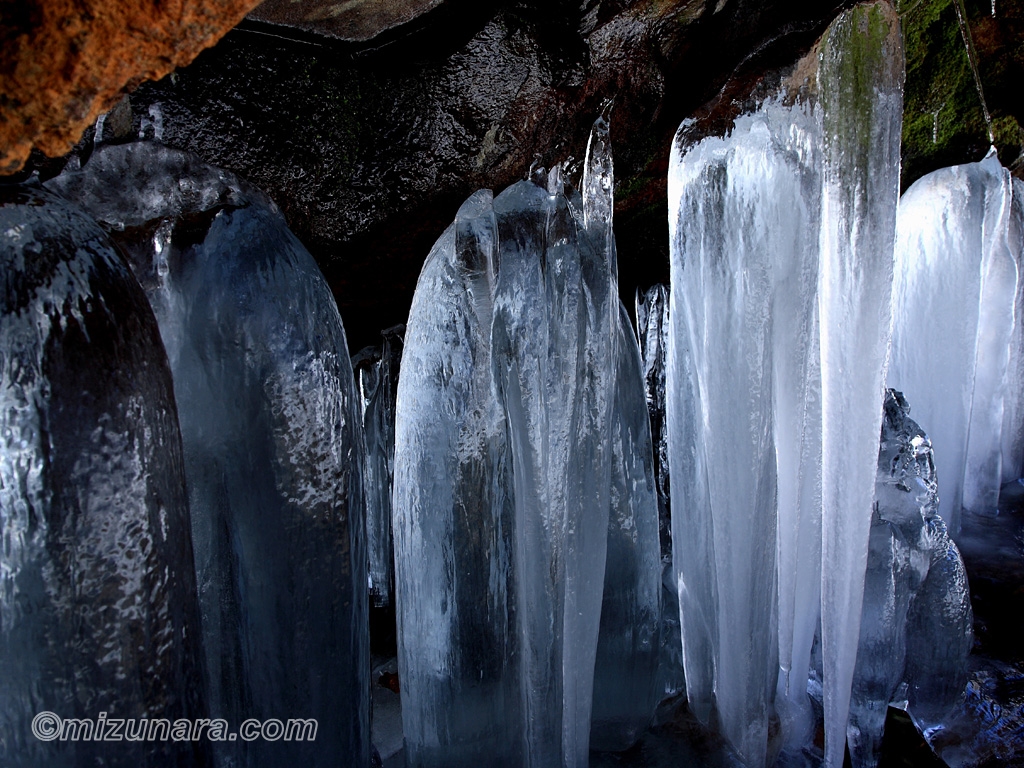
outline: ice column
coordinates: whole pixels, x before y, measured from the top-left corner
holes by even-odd
[[[522,762],[519,667],[514,584],[513,500],[504,415],[491,379],[491,318],[497,263],[497,232],[490,191],[478,191],[462,205],[453,224],[438,240],[423,266],[408,320],[397,403],[394,506],[396,589],[403,724],[407,764],[416,767],[520,766]]]
[[[729,139],[709,138],[686,150],[674,143],[669,178],[669,198],[672,271],[669,402],[671,475],[676,489],[687,487],[688,471],[677,472],[677,459],[695,448],[703,460],[708,496],[701,528],[692,528],[689,493],[673,500],[673,542],[694,541],[697,530],[709,530],[713,559],[690,546],[678,548],[684,654],[693,638],[684,600],[694,582],[717,593],[717,603],[701,603],[711,630],[708,651],[712,680],[700,666],[694,676],[687,658],[686,679],[712,688],[722,730],[750,766],[763,766],[767,758],[768,720],[776,673],[775,602],[776,465],[773,439],[772,354],[773,255],[778,244],[773,242],[800,182],[774,142],[768,117],[759,114],[738,119]],[[693,399],[697,441],[688,446],[673,427],[673,404],[682,392]],[[692,363],[692,377],[687,381],[671,358],[684,334]],[[694,708],[704,718],[711,690],[702,690]],[[714,585],[702,584],[709,573]]]
[[[374,607],[389,606],[393,590],[393,564],[391,527],[395,440],[395,406],[399,365],[401,359],[403,326],[399,325],[382,332],[383,339],[380,347],[369,347],[356,354],[352,360],[360,401],[366,452],[364,475],[370,594]]]
[[[316,741],[225,741],[223,757],[260,765],[300,760],[308,764],[369,763],[367,584],[359,406],[345,336],[334,300],[312,257],[286,227],[283,217],[262,193],[228,173],[206,165],[194,157],[150,143],[100,147],[81,171],[56,179],[53,186],[80,203],[109,230],[128,257],[153,306],[169,356],[181,422],[186,474],[189,486],[211,712],[236,724],[248,718],[316,718]]]
[[[1020,241],[1015,255],[1010,249],[1009,234],[1012,189],[1010,177],[993,153],[982,162],[940,169],[915,182],[900,201],[894,294],[893,348],[889,384],[904,391],[920,421],[927,425],[935,446],[941,511],[955,533],[959,528],[961,508],[981,512],[995,512],[1001,475],[1003,409],[1014,323]]]
[[[965,570],[955,544],[950,539],[938,510],[936,474],[931,443],[918,424],[909,417],[910,408],[900,392],[887,390],[878,460],[875,513],[872,520],[857,661],[853,681],[848,739],[853,766],[872,766],[878,763],[887,707],[902,682],[906,684],[911,713],[922,726],[934,725],[946,714],[966,685],[966,663],[972,641],[972,617]]]
[[[783,171],[774,180],[774,193],[781,197],[781,218],[770,223],[773,255],[772,356],[774,435],[778,477],[777,514],[778,641],[779,669],[776,703],[785,739],[790,747],[800,747],[810,741],[814,725],[807,688],[811,650],[820,615],[821,575],[821,479],[822,467],[821,376],[817,303],[821,209],[821,148],[820,113],[806,104],[785,109],[773,104],[764,108],[770,118]]]
[[[587,766],[592,688],[600,617],[607,537],[611,459],[610,422],[614,392],[618,306],[612,224],[612,169],[606,122],[599,119],[592,133],[584,173],[582,201],[564,196],[557,168],[547,176],[547,190],[530,181],[513,185],[494,201],[501,250],[492,335],[495,374],[508,425],[514,479],[518,612],[527,764],[541,766]]]
[[[1024,277],[1021,272],[1024,268],[1024,183],[1015,177],[1012,181],[1012,198],[1008,236],[1009,247],[1015,258],[1018,275],[1014,312],[1014,327],[1010,345],[1010,356],[1007,369],[1006,394],[1002,432],[1002,483],[1008,483],[1024,476]]]
[[[198,611],[181,443],[170,372],[153,313],[130,271],[96,223],[58,198],[37,187],[0,188],[0,522],[4,542],[0,557],[0,760],[5,766],[154,765],[205,764],[203,743],[166,740],[107,743],[90,739],[44,741],[31,731],[34,715],[47,709],[65,718],[142,718],[174,720],[207,716],[199,684]]]
[[[885,1],[861,5],[843,13],[827,30],[820,55],[819,88],[824,130],[823,213],[818,303],[820,326],[823,431],[822,518],[822,630],[826,768],[837,768],[842,764],[868,548],[890,328],[896,205],[898,197],[904,63],[898,15]]]
[[[600,628],[594,677],[594,700],[591,730],[591,748],[609,751],[623,751],[632,746],[649,726],[660,698],[659,676],[662,575],[658,526],[658,509],[650,428],[640,355],[627,312],[620,307],[618,359],[614,408],[611,424],[612,457],[610,507],[607,554]]]
[[[637,291],[635,302],[637,326],[655,463],[655,483],[657,489],[662,568],[661,607],[661,657],[659,674],[662,696],[673,695],[685,689],[677,582],[672,557],[670,490],[668,447],[668,428],[666,412],[666,372],[669,325],[669,286],[658,284],[643,292]]]
[[[398,397],[394,504],[397,598],[406,746],[413,765],[495,764],[570,767],[588,765],[592,694],[609,532],[613,425],[619,322],[611,216],[612,172],[606,122],[599,120],[592,131],[581,197],[564,193],[559,168],[514,185],[492,201],[490,191],[477,192],[461,208],[455,222],[436,244],[421,273],[408,326]],[[634,395],[643,414],[642,385],[638,379]]]

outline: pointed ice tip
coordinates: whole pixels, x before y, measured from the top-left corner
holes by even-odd
[[[555,164],[548,173],[546,186],[548,194],[553,197],[559,196],[563,194],[563,176],[561,164]]]
[[[589,138],[584,168],[582,191],[584,214],[588,227],[597,222],[601,222],[610,227],[612,220],[614,176],[609,127],[607,120],[602,116],[595,121]]]
[[[992,144],[989,149],[984,159],[987,160],[994,157],[998,157],[998,152],[996,146]]]

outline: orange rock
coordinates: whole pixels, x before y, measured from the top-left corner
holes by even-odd
[[[65,154],[99,115],[116,104],[123,91],[146,79],[156,79],[191,61],[201,50],[212,45],[258,4],[257,0],[57,0],[0,0],[0,175],[20,170],[34,145],[50,157]]]

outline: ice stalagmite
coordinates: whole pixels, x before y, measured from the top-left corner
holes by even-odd
[[[712,680],[701,679],[708,671],[698,667],[696,680],[711,687],[722,730],[750,766],[764,766],[767,759],[769,709],[776,682],[775,593],[776,474],[772,400],[772,367],[773,239],[792,201],[784,191],[800,181],[775,143],[769,118],[759,114],[738,119],[730,138],[708,138],[684,152],[678,141],[673,146],[669,184],[672,285],[670,319],[672,326],[668,385],[671,475],[677,492],[689,479],[687,470],[677,472],[677,459],[696,449],[703,461],[708,493],[706,512],[691,513],[689,494],[673,498],[673,543],[696,539],[699,530],[710,530],[713,559],[693,547],[677,548],[674,555],[681,564],[680,586],[684,654],[694,636],[684,600],[694,582],[718,595],[713,604],[699,599],[712,632],[696,641],[708,643],[709,658]],[[672,405],[682,391],[695,400],[694,423],[699,426],[696,443],[688,446],[674,427]],[[684,334],[692,363],[692,379],[681,381],[679,364],[671,361]],[[695,703],[699,715],[711,692],[704,689]],[[687,687],[691,682],[691,659],[686,659]],[[700,584],[706,573],[712,575],[713,585]]]
[[[1008,243],[1016,261],[1018,277],[1014,310],[1014,326],[1010,344],[1002,427],[1002,480],[1004,484],[1018,479],[1024,475],[1024,181],[1014,178],[1012,182],[1012,198],[1008,234]]]
[[[382,332],[383,339],[381,347],[370,347],[357,353],[352,361],[361,404],[364,439],[366,446],[366,458],[364,466],[364,482],[366,501],[367,546],[369,557],[369,579],[371,600],[376,607],[389,605],[393,588],[392,539],[391,531],[392,493],[395,440],[395,400],[404,326],[397,326]]]
[[[949,710],[966,685],[966,663],[972,640],[972,614],[963,562],[939,515],[936,475],[931,442],[918,424],[909,417],[910,407],[901,392],[887,390],[878,459],[875,512],[872,520],[858,652],[852,687],[848,740],[853,767],[874,767],[879,761],[887,706],[905,682],[910,711],[923,726],[935,725]]]
[[[860,5],[841,14],[826,33],[820,54],[819,87],[824,133],[822,249],[819,268],[819,307],[822,391],[822,528],[822,637],[826,767],[837,768],[843,760],[850,691],[855,660],[874,491],[890,325],[896,207],[898,195],[904,65],[899,20],[893,7],[884,1]]]
[[[637,291],[635,303],[638,334],[654,453],[654,468],[658,502],[662,568],[661,607],[661,656],[659,676],[662,694],[666,696],[679,693],[685,686],[677,583],[672,556],[668,428],[666,412],[666,373],[669,326],[669,292],[667,286],[658,284],[643,292]]]
[[[670,504],[667,426],[665,422],[666,372],[669,292],[667,286],[658,284],[643,292],[637,291],[635,303],[638,334],[655,460],[655,475],[659,509],[659,528],[663,558],[671,556]]]
[[[774,220],[771,245],[773,255],[772,354],[774,437],[778,473],[777,520],[778,636],[779,671],[776,704],[787,746],[797,749],[811,740],[814,723],[806,690],[811,650],[820,615],[821,557],[821,379],[817,300],[821,211],[821,168],[820,113],[809,104],[797,103],[788,109],[771,103],[763,108],[771,119],[776,149],[786,170],[773,179],[774,191],[784,208],[779,219]]]
[[[650,427],[639,351],[625,307],[621,307],[615,399],[611,424],[612,458],[610,507],[607,553],[600,631],[594,675],[594,700],[591,730],[591,748],[609,751],[624,751],[633,745],[651,722],[661,693],[659,685],[661,587],[662,575],[658,527],[658,510]]]
[[[614,391],[618,307],[612,223],[612,169],[606,122],[599,119],[592,133],[584,175],[582,201],[565,197],[557,167],[548,175],[546,189],[530,181],[515,184],[495,199],[500,249],[492,339],[495,376],[508,423],[515,492],[517,602],[527,765],[586,766],[588,759],[593,671],[598,638],[607,538],[611,457],[610,421]]]
[[[0,188],[0,521],[4,541],[0,557],[0,763],[6,766],[156,766],[205,764],[203,743],[169,740],[102,742],[92,730],[61,733],[61,724],[32,719],[47,710],[63,718],[133,719],[145,738],[147,719],[205,717],[206,711],[200,678],[198,611],[181,442],[169,368],[151,308],[127,266],[96,223],[55,196],[36,187]]]
[[[927,571],[927,557],[917,556],[913,549],[922,543],[920,536],[926,515],[933,514],[937,499],[931,447],[926,436],[907,415],[909,408],[900,393],[890,390],[886,394],[876,482],[876,502],[871,524],[857,657],[852,685],[848,740],[852,764],[858,768],[877,764],[888,705],[903,678],[906,644],[906,618],[913,591],[918,587]]]
[[[612,437],[619,323],[611,215],[612,171],[606,122],[598,120],[591,137],[581,197],[564,193],[559,168],[512,186],[494,200],[486,190],[472,196],[433,249],[420,276],[407,329],[398,398],[394,503],[396,582],[406,755],[413,765],[477,765],[584,766],[588,764],[592,690],[601,611],[611,492]],[[634,392],[643,413],[641,382]]]
[[[519,569],[514,560],[511,478],[504,416],[492,382],[490,339],[493,296],[497,264],[497,232],[490,191],[479,191],[462,204],[455,221],[434,246],[421,272],[407,326],[397,404],[394,507],[396,589],[403,724],[407,761],[410,766],[518,766],[522,764],[519,669],[514,578]]]
[[[315,718],[318,724],[315,741],[236,741],[219,744],[224,758],[258,766],[298,760],[308,765],[369,762],[367,598],[365,531],[363,516],[360,413],[344,331],[333,298],[311,256],[291,233],[273,204],[255,188],[188,155],[149,143],[99,147],[81,171],[58,177],[53,186],[82,205],[105,226],[126,253],[153,306],[169,356],[180,418],[191,507],[211,712],[236,724],[248,718]]]
[[[1003,410],[1017,290],[1017,265],[1009,238],[1012,202],[1011,178],[992,153],[982,162],[941,169],[925,176],[908,189],[900,201],[894,294],[893,349],[888,384],[905,392],[919,421],[927,426],[935,446],[941,511],[954,533],[959,530],[961,509],[994,513],[1001,479]],[[941,344],[927,343],[928,338],[943,339]]]

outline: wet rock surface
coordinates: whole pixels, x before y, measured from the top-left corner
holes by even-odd
[[[338,299],[353,350],[375,340],[379,329],[404,320],[423,258],[461,200],[478,188],[500,189],[524,177],[535,162],[547,166],[571,158],[569,178],[577,172],[593,117],[610,108],[617,169],[616,209],[621,289],[631,305],[634,286],[667,279],[666,171],[671,136],[682,119],[713,97],[741,63],[750,74],[792,62],[807,50],[843,3],[661,2],[635,0],[541,3],[531,0],[449,1],[366,44],[348,43],[248,21],[175,75],[142,86],[131,95],[136,131],[159,110],[164,142],[234,171],[268,192],[284,213],[292,229],[316,257]]]

